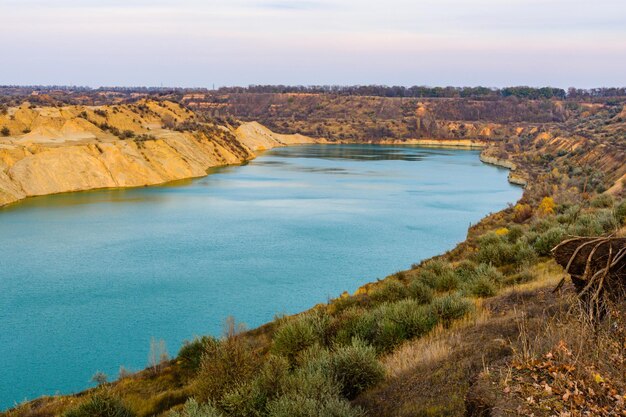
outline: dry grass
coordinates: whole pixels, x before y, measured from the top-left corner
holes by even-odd
[[[612,315],[599,327],[581,319],[582,313],[575,306],[574,294],[562,309],[539,324],[525,315],[517,319],[519,335],[512,345],[513,354],[506,363],[498,365],[488,373],[482,373],[469,396],[471,405],[470,415],[477,416],[489,415],[494,416],[530,415],[539,416],[626,416],[626,332],[623,320],[626,306],[622,305],[614,310]]]
[[[460,320],[453,322],[451,326],[446,327],[440,324],[427,335],[421,338],[406,342],[381,360],[389,377],[399,377],[404,373],[418,366],[441,361],[449,357],[453,351],[454,347],[459,345],[462,341],[463,334],[462,330],[486,323],[489,319],[490,313],[487,309],[483,308],[481,300],[475,300],[476,308],[474,313]]]
[[[513,355],[512,345],[518,340],[519,330],[516,320],[525,315],[537,327],[545,321],[545,317],[560,309],[561,297],[552,293],[552,286],[523,291],[519,288],[486,300],[479,304],[475,315],[454,324],[448,329],[438,328],[422,339],[406,343],[396,351],[382,360],[388,371],[388,377],[382,384],[360,396],[355,402],[362,407],[372,416],[465,416],[467,411],[467,395],[477,376]],[[547,282],[558,282],[557,278],[546,277]]]

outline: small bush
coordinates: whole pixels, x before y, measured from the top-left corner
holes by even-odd
[[[450,263],[439,260],[433,260],[424,265],[418,274],[418,278],[420,279],[429,286],[437,291],[450,291],[455,289],[459,286],[459,281]]]
[[[409,296],[420,304],[428,304],[432,301],[433,295],[433,290],[428,286],[418,279],[414,279],[408,286],[408,292]]]
[[[181,368],[191,371],[196,371],[200,366],[201,361],[206,345],[212,342],[211,338],[205,336],[201,338],[197,338],[192,341],[185,341],[179,352],[177,357],[181,364]]]
[[[123,130],[119,135],[120,138],[123,139],[129,139],[135,137],[135,133],[131,130]]]
[[[471,276],[470,274],[464,286],[464,290],[466,294],[478,297],[487,297],[495,295],[500,284],[503,280],[503,276],[496,268],[491,265],[484,264],[480,264],[473,270]]]
[[[327,334],[330,324],[330,318],[327,314],[320,312],[302,314],[295,318],[289,319],[279,327],[274,336],[272,351],[277,354],[286,357],[291,363],[295,363],[298,354],[302,351],[316,343],[321,343],[325,344],[328,340]]]
[[[280,417],[284,416],[321,417],[329,416],[344,417],[360,416],[362,413],[360,409],[352,407],[343,395],[353,397],[366,388],[381,381],[384,376],[382,365],[377,361],[374,350],[361,342],[354,340],[350,346],[340,348],[334,352],[317,347],[312,347],[303,353],[303,362],[302,366],[286,377],[282,389],[282,395],[268,402],[267,411],[269,416]]]
[[[558,226],[550,229],[538,236],[538,237],[534,243],[533,246],[536,252],[541,256],[546,256],[550,255],[550,251],[564,239],[566,235],[566,230],[562,226]]]
[[[387,301],[391,302],[399,300],[407,297],[408,293],[407,288],[403,284],[396,280],[392,279],[387,279],[376,288],[369,293],[371,299],[378,303]]]
[[[134,417],[135,415],[119,398],[115,397],[108,392],[103,390],[100,390],[91,396],[88,400],[77,407],[66,412],[63,416],[66,417]]]
[[[351,406],[347,400],[336,397],[330,397],[323,399],[310,398],[300,395],[291,395],[287,396],[283,396],[270,404],[268,408],[268,417],[361,417],[364,415],[361,409]]]
[[[554,212],[556,205],[553,198],[551,197],[544,197],[540,203],[537,209],[537,214],[541,216],[545,216],[549,215],[554,214]]]
[[[557,221],[561,224],[568,225],[574,223],[578,217],[581,209],[579,205],[574,205],[564,210],[561,214],[557,215]]]
[[[474,305],[470,300],[456,295],[448,295],[434,299],[431,305],[434,312],[445,325],[449,325],[452,321],[463,317],[473,311]]]
[[[525,265],[534,261],[536,255],[532,247],[522,238],[514,244],[509,243],[505,236],[499,236],[492,232],[483,235],[479,239],[479,250],[474,256],[476,261],[480,263],[491,264],[498,267],[508,265],[512,265],[517,267]]]
[[[211,405],[207,404],[199,405],[195,399],[189,399],[184,405],[180,411],[171,411],[168,415],[168,417],[222,417],[223,415],[216,408]]]
[[[496,268],[491,265],[485,264],[480,264],[475,268],[474,273],[475,278],[483,278],[487,279],[496,284],[498,284],[503,281],[503,276],[501,272]]]
[[[467,285],[467,291],[470,295],[478,297],[489,297],[495,295],[497,291],[495,284],[491,281],[485,278],[478,278]]]
[[[428,305],[421,305],[418,301],[411,299],[406,299],[393,303],[384,303],[374,309],[354,314],[351,319],[344,323],[343,327],[338,333],[338,341],[345,344],[350,342],[354,338],[366,341],[380,351],[388,351],[403,341],[424,334],[432,329],[437,324],[437,318]]]
[[[591,206],[597,208],[609,208],[613,207],[614,201],[612,196],[608,194],[600,194],[591,200]]]
[[[0,134],[5,137],[6,137],[10,136],[11,132],[9,128],[5,126],[0,129]]]
[[[622,200],[615,208],[615,217],[618,224],[622,226],[626,225],[626,200]]]
[[[608,232],[612,232],[616,231],[619,225],[616,217],[612,209],[599,209],[601,210],[596,210],[595,214],[600,225],[605,233]]]
[[[514,226],[509,227],[509,232],[507,235],[507,240],[511,243],[515,243],[521,238],[524,236],[524,230],[521,226],[517,225],[512,225]]]
[[[330,361],[331,376],[341,385],[341,389],[342,395],[349,399],[353,399],[360,393],[366,389],[379,383],[384,379],[385,372],[381,363],[377,360],[375,349],[359,340],[354,339],[352,345],[340,348],[331,354]]]
[[[514,208],[513,220],[517,223],[522,223],[528,219],[532,217],[533,211],[531,206],[527,204],[517,204]]]
[[[250,382],[237,386],[225,394],[220,402],[220,406],[230,415],[235,415],[239,417],[255,417],[266,414],[267,403],[281,394],[283,382],[289,373],[289,364],[286,359],[278,356],[270,355],[259,372],[256,378]]]
[[[603,226],[597,217],[590,213],[585,213],[580,215],[574,223],[568,227],[568,234],[576,236],[597,236],[603,234],[604,230]]]
[[[260,365],[260,359],[243,338],[233,335],[221,341],[211,339],[206,343],[199,370],[195,380],[194,387],[196,398],[202,401],[219,401],[225,392],[235,386],[246,383],[253,378]]]

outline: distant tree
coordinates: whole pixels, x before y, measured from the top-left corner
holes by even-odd
[[[153,369],[153,371],[157,371],[161,365],[169,360],[169,355],[166,346],[165,341],[161,339],[157,340],[153,337],[150,342],[150,349],[148,359],[148,363],[149,367]]]
[[[100,371],[98,371],[92,376],[91,381],[95,383],[99,386],[106,384],[108,382],[108,378],[106,374]]]

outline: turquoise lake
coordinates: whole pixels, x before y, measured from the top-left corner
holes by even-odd
[[[33,198],[0,210],[0,410],[44,394],[69,393],[92,386],[89,381],[97,370],[115,380],[121,365],[135,371],[147,366],[150,338],[164,339],[173,357],[185,339],[204,334],[220,335],[224,319],[230,315],[252,328],[273,319],[276,314],[295,313],[394,272],[409,268],[411,264],[445,251],[464,239],[469,225],[519,199],[523,190],[506,182],[508,171],[480,163],[478,151],[437,149],[402,146],[348,145],[315,145],[273,149],[245,165],[214,169],[207,177],[155,187],[95,191]]]

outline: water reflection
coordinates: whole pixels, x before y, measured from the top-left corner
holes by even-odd
[[[406,161],[421,161],[425,156],[442,155],[447,155],[447,151],[436,149],[427,151],[423,148],[416,146],[406,146],[374,145],[352,145],[348,146],[326,145],[318,145],[314,146],[308,146],[288,148],[281,148],[273,150],[272,154],[279,157],[290,158],[308,158],[333,159],[345,159],[365,161],[399,160]]]

